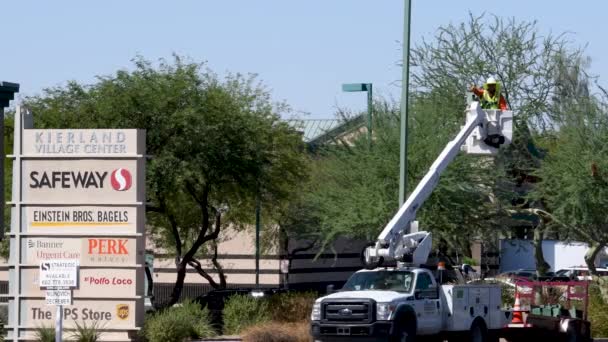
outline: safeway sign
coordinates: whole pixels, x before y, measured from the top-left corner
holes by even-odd
[[[45,260],[40,262],[39,286],[48,288],[53,287],[78,287],[78,272],[79,260]]]
[[[24,160],[23,165],[23,172],[27,178],[22,184],[24,200],[40,203],[44,203],[113,204],[120,203],[124,204],[136,202],[144,199],[138,198],[135,185],[138,180],[136,171],[138,162],[134,160],[106,160],[102,163],[97,160],[66,160],[55,161],[51,164],[46,160]]]

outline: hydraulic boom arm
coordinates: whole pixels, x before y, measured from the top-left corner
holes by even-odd
[[[364,261],[366,268],[375,268],[385,260],[394,260],[417,264],[425,263],[431,250],[431,233],[423,231],[418,232],[416,218],[417,211],[432,192],[437,185],[441,174],[454,159],[462,148],[472,154],[496,154],[498,146],[510,143],[511,138],[512,116],[511,111],[485,111],[481,109],[478,102],[472,102],[467,112],[467,122],[455,138],[449,142],[403,205],[379,235],[377,241],[367,247],[364,253]]]

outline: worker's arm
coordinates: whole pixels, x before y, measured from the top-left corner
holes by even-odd
[[[499,101],[499,106],[502,111],[504,111],[508,110],[507,108],[507,104],[505,99],[504,96],[501,95]]]
[[[480,98],[483,96],[484,90],[476,87],[477,86],[471,86],[470,90],[477,96]]]

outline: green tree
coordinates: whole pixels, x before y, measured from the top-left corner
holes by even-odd
[[[138,58],[132,71],[119,71],[114,75],[99,77],[97,83],[85,86],[71,81],[65,86],[46,90],[43,95],[27,98],[26,103],[33,110],[36,126],[40,128],[135,128],[147,129],[147,153],[152,156],[147,165],[148,222],[153,226],[153,235],[161,246],[173,248],[176,255],[177,279],[168,306],[180,300],[187,267],[194,267],[212,286],[225,287],[225,279],[217,259],[217,240],[223,228],[245,229],[253,220],[255,198],[259,197],[266,214],[272,216],[281,204],[292,195],[295,184],[306,177],[306,161],[300,136],[279,117],[279,112],[286,110],[286,105],[273,103],[267,90],[257,83],[254,76],[230,75],[221,79],[201,64],[185,62],[176,56],[173,64],[163,61],[156,67],[146,60]],[[205,251],[213,251],[215,256],[212,261],[220,275],[219,284],[204,270],[198,258]]]
[[[313,165],[307,199],[316,210],[319,220],[316,232],[323,236],[322,246],[327,248],[339,236],[346,236],[373,241],[398,209],[399,155],[399,107],[394,104],[376,101],[374,111],[375,115],[374,122],[375,129],[373,147],[369,149],[365,135],[361,135],[350,142],[340,141],[321,149]],[[470,256],[469,239],[484,232],[488,235],[498,217],[498,211],[490,200],[493,178],[485,160],[462,154],[450,165],[442,177],[435,191],[419,211],[420,229],[431,230],[441,244],[444,252],[451,249]],[[417,94],[412,101],[408,175],[410,184],[416,184],[423,176],[444,147],[460,129],[460,125],[464,122],[464,114],[457,123],[451,120],[441,109],[441,99],[431,94]]]
[[[608,221],[605,212],[608,202],[608,150],[605,143],[608,138],[608,108],[595,97],[571,97],[567,103],[562,103],[563,111],[559,130],[546,137],[544,144],[548,151],[546,157],[537,173],[541,180],[536,189],[534,195],[543,199],[546,203],[554,225],[563,231],[566,238],[588,242],[591,248],[584,258],[590,270],[594,275],[596,256],[608,245]]]
[[[464,122],[465,92],[471,84],[479,84],[489,76],[496,76],[503,86],[503,92],[516,116],[516,121],[513,144],[499,153],[496,158],[482,158],[462,155],[457,157],[443,175],[436,190],[420,210],[418,216],[422,229],[431,229],[440,241],[439,245],[445,245],[468,255],[470,237],[481,237],[488,242],[510,223],[520,223],[512,215],[521,213],[534,215],[539,233],[543,232],[543,218],[538,210],[543,208],[540,202],[527,199],[525,181],[541,164],[533,140],[540,132],[551,131],[558,115],[559,94],[566,89],[556,78],[555,69],[579,65],[583,52],[571,47],[565,35],[540,35],[536,23],[483,15],[459,24],[441,26],[433,38],[415,46],[411,53],[412,66],[408,160],[408,184],[411,191],[446,144],[458,131]],[[398,113],[396,106],[378,102],[375,107],[373,150],[369,151],[363,137],[352,144],[337,144],[321,152],[313,167],[309,199],[319,211],[320,221],[319,227],[326,246],[337,236],[343,234],[372,240],[397,210],[399,150]],[[539,252],[538,264],[541,273],[547,264]],[[536,234],[537,242],[542,243],[543,234]]]
[[[563,77],[556,74],[559,70],[569,70],[569,79],[581,77],[583,52],[572,45],[566,34],[540,34],[537,23],[484,15],[477,17],[471,15],[468,21],[455,25],[450,24],[439,28],[433,40],[423,42],[412,50],[412,81],[415,91],[434,92],[445,98],[442,108],[447,114],[460,113],[462,106],[460,95],[471,84],[480,84],[489,76],[495,76],[502,85],[502,92],[515,115],[513,144],[500,152],[494,163],[500,172],[495,172],[498,179],[494,182],[502,185],[494,188],[494,193],[501,206],[512,214],[523,214],[535,216],[534,222],[519,221],[518,225],[535,227],[534,241],[538,247],[547,231],[545,225],[547,217],[542,214],[544,208],[540,200],[533,201],[527,195],[531,176],[540,165],[541,155],[534,145],[539,134],[552,131],[560,118],[559,109],[565,92],[571,92]],[[537,270],[542,273],[549,269],[540,248],[536,248]]]

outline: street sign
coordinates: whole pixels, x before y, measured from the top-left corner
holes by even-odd
[[[79,260],[75,259],[67,259],[65,260],[44,260],[40,261],[39,286],[48,288],[55,287],[78,287],[78,279],[77,275],[78,271]]]
[[[57,305],[61,306],[66,305],[72,305],[72,291],[68,287],[64,289],[54,289],[45,291],[45,295],[46,305]]]

